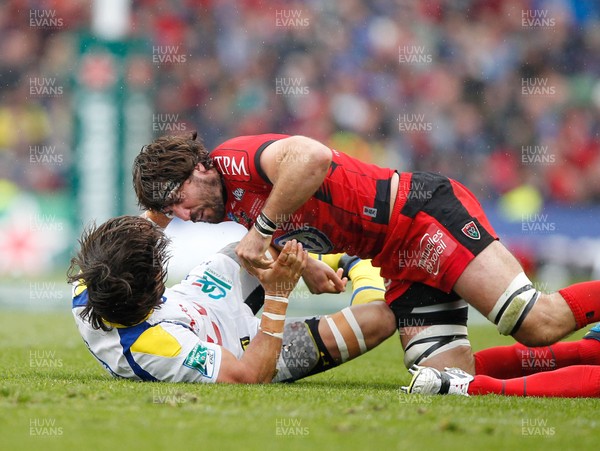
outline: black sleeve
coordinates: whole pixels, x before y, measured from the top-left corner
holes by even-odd
[[[272,185],[272,183],[263,170],[260,164],[260,157],[263,151],[271,144],[278,140],[269,140],[262,144],[257,150],[254,156],[254,164],[256,169],[258,173],[265,182]]]

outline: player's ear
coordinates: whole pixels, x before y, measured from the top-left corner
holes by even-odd
[[[197,171],[201,173],[207,172],[207,170],[205,166],[201,163],[197,163],[195,167],[194,166],[194,171]]]

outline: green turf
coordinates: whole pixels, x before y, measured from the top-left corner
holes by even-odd
[[[398,386],[408,382],[409,377],[401,362],[401,351],[396,336],[371,353],[332,371],[294,384],[255,386],[233,386],[139,383],[111,380],[87,351],[77,333],[71,317],[61,313],[34,314],[0,311],[0,340],[2,344],[0,371],[0,449],[91,450],[129,449],[144,450],[214,449],[218,450],[325,449],[419,450],[452,449],[590,449],[597,444],[600,421],[595,417],[600,401],[585,400],[485,397],[409,397],[399,394]],[[471,327],[472,341],[476,349],[511,341],[499,337],[492,327]]]

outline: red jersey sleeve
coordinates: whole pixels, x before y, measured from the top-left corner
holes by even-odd
[[[262,209],[266,200],[270,193],[272,184],[260,166],[260,157],[265,148],[277,140],[288,137],[288,135],[276,134],[261,134],[263,135],[243,136],[237,137],[224,142],[213,150],[210,155],[218,172],[222,174],[225,187],[226,203],[226,219],[242,224],[245,228],[250,228]]]
[[[290,135],[278,134],[263,134],[259,135],[243,136],[230,139],[221,144],[211,152],[211,156],[215,164],[217,170],[226,177],[227,181],[233,183],[237,182],[257,184],[272,184],[260,166],[260,157],[265,148],[272,143],[280,139],[288,137]]]

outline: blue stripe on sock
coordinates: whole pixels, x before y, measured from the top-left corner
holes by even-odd
[[[368,289],[370,289],[383,292],[385,293],[385,290],[382,289],[377,287],[371,286],[364,286],[353,291],[350,304],[352,304],[356,295],[357,294],[362,291]]]
[[[346,271],[349,275],[350,270],[357,264],[363,260],[359,258],[355,260],[349,265],[349,266],[346,270]]]

